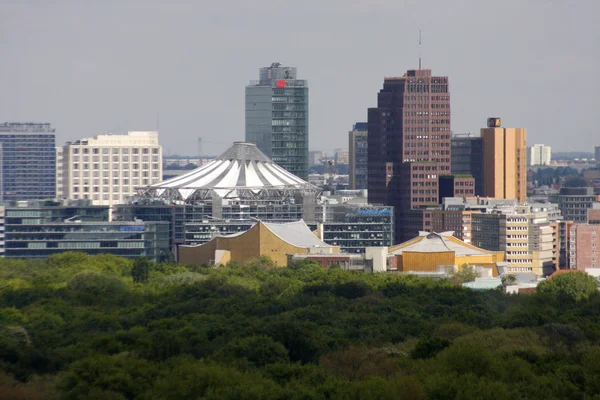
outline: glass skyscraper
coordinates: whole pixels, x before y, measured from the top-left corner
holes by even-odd
[[[246,86],[245,101],[246,118],[245,125],[245,140],[256,144],[258,148],[280,166],[304,180],[308,179],[308,90],[307,81],[297,79],[297,71],[295,67],[285,67],[278,63],[274,63],[267,67],[260,68],[258,81],[252,81]]]
[[[47,199],[56,198],[56,164],[55,131],[48,123],[5,123],[0,125],[0,190],[0,201]]]

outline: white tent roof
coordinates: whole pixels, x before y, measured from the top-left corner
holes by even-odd
[[[150,186],[150,188],[159,191],[165,189],[178,189],[184,200],[197,190],[202,189],[220,190],[229,191],[239,189],[259,190],[272,188],[276,189],[289,188],[317,189],[312,185],[297,177],[274,163],[257,148],[254,143],[235,142],[234,145],[213,161],[188,173]]]

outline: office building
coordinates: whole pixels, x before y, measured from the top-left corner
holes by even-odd
[[[555,270],[556,246],[554,235],[555,231],[551,225],[554,221],[554,212],[555,206],[549,205],[548,207],[538,206],[519,206],[511,208],[492,209],[482,213],[472,214],[472,244],[485,249],[495,251],[504,251],[506,255],[505,260],[507,264],[506,273],[533,273],[539,276],[547,276]]]
[[[2,123],[0,129],[0,201],[47,199],[52,199],[56,197],[56,164],[55,141],[55,131],[49,123]]]
[[[596,225],[583,224],[574,224],[570,226],[569,249],[569,268],[584,271],[588,268],[596,268],[600,267],[600,256],[598,253],[600,250],[600,228]]]
[[[296,67],[284,67],[279,63],[274,63],[267,67],[260,68],[258,81],[253,81],[246,87],[245,102],[245,141],[256,144],[260,150],[277,164],[289,172],[304,180],[308,178],[309,133],[308,128],[308,90],[307,81],[298,79]]]
[[[594,194],[593,188],[587,187],[564,187],[560,189],[559,194],[552,196],[553,201],[557,202],[560,210],[564,218],[575,223],[586,223],[588,220],[588,211],[593,210],[594,204],[598,199],[598,196]]]
[[[356,122],[349,134],[349,186],[351,190],[360,189],[367,189],[368,167],[368,124],[364,122]]]
[[[169,234],[169,224],[164,222],[108,222],[109,212],[108,206],[94,206],[85,201],[66,203],[51,201],[20,201],[7,203],[4,209],[4,238],[6,258],[43,258],[67,251],[78,251],[90,254],[102,254],[106,253],[128,258],[145,256],[157,263],[168,257],[170,251]]]
[[[349,151],[338,149],[336,149],[334,157],[335,164],[340,165],[340,164],[344,165],[348,165],[349,163]]]
[[[124,135],[107,134],[65,143],[63,147],[62,175],[63,185],[62,195],[68,199],[78,199],[91,200],[94,205],[109,205],[124,203],[129,197],[135,194],[138,189],[162,181],[162,149],[158,141],[158,131],[149,132],[130,132]]]
[[[64,199],[63,190],[64,185],[63,176],[63,147],[56,147],[56,199]]]
[[[535,144],[528,148],[528,152],[529,164],[531,166],[542,165],[546,166],[550,164],[551,158],[551,146],[546,146],[542,144]]]
[[[450,139],[450,96],[447,77],[433,77],[430,70],[409,70],[402,77],[387,77],[378,95],[377,108],[368,109],[368,187],[369,203],[394,206],[396,215],[396,241],[404,241],[416,236],[421,229],[417,225],[407,223],[408,219],[413,219],[413,210],[438,204],[439,199],[438,176],[451,174]]]
[[[480,137],[475,137],[470,134],[453,134],[451,141],[451,171],[453,175],[471,175],[474,179],[474,191],[476,196],[484,196],[483,187],[483,139]]]
[[[526,139],[527,131],[523,128],[500,128],[500,118],[489,118],[488,127],[481,129],[481,136],[483,140],[484,176],[484,195],[488,197],[511,199],[516,199],[523,204],[526,200],[527,168],[526,163],[527,159],[526,152]]]
[[[441,175],[439,178],[439,203],[442,204],[443,198],[450,197],[462,197],[466,198],[475,196],[475,179],[470,175]]]

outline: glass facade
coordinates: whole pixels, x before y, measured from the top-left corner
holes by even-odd
[[[455,175],[472,175],[475,181],[475,196],[483,196],[483,141],[481,137],[471,137],[470,134],[454,134],[451,140],[451,172]]]
[[[269,67],[261,68],[259,74],[261,80],[252,82],[246,87],[245,104],[246,113],[245,130],[245,140],[256,144],[258,148],[280,166],[304,180],[308,179],[308,93],[307,80],[296,80],[296,68],[282,66],[278,63],[274,63]]]
[[[388,247],[394,245],[394,216],[393,207],[385,206],[375,206],[339,204],[341,205],[323,205],[319,207],[318,214],[322,213],[323,225],[323,241],[331,245],[340,246],[342,253],[365,253],[365,247]]]
[[[154,261],[158,262],[168,257],[170,251],[169,238],[170,224],[166,222],[108,222],[108,207],[84,205],[62,206],[52,202],[37,204],[27,204],[27,202],[18,202],[5,207],[4,225],[5,229],[5,258],[43,258],[66,251],[81,251],[90,254],[108,253],[128,258],[145,256]]]
[[[56,164],[55,131],[49,124],[29,123],[5,123],[0,125],[0,156],[1,160],[0,175],[0,201],[46,199],[52,199],[56,197]]]

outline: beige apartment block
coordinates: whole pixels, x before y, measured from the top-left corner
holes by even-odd
[[[84,199],[91,200],[93,205],[106,205],[110,206],[124,202],[140,188],[160,182],[162,178],[162,148],[159,144],[157,131],[136,131],[120,135],[106,134],[66,143],[62,150],[62,197],[69,199]]]
[[[527,166],[527,153],[526,140],[527,132],[525,128],[507,128],[496,127],[480,129],[483,140],[484,162],[484,196],[507,199],[516,199],[523,204],[526,200]]]

